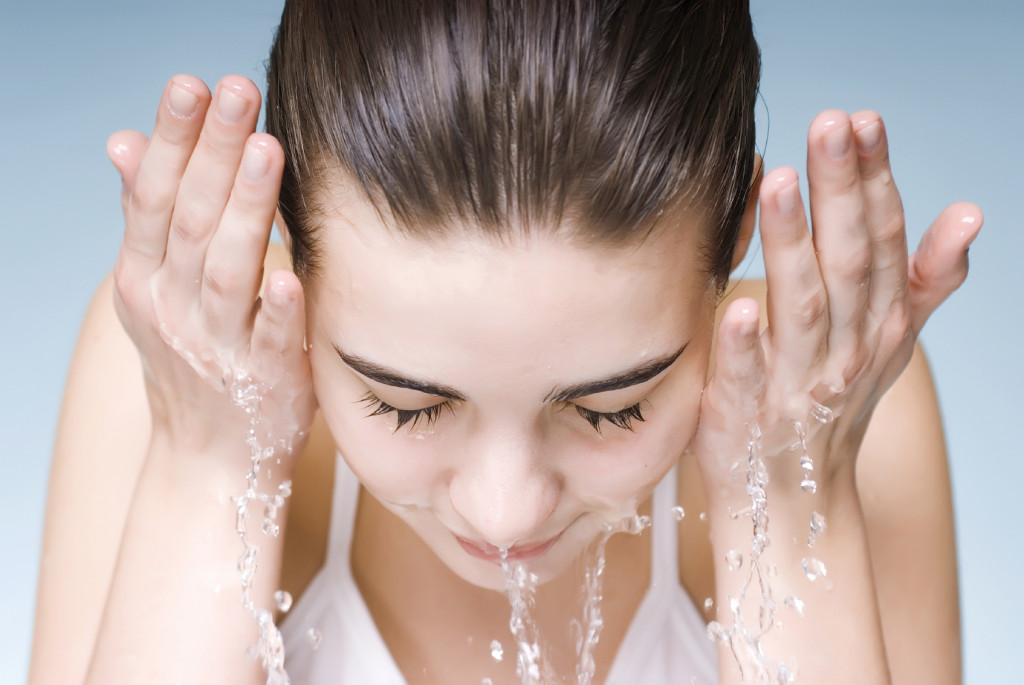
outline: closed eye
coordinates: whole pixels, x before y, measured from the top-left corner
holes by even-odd
[[[371,392],[367,392],[359,401],[363,403],[372,410],[366,417],[379,416],[395,412],[397,419],[395,431],[408,424],[413,429],[422,419],[428,427],[435,423],[444,408],[453,413],[454,409],[452,400],[446,400],[438,404],[428,407],[412,410],[399,409],[386,403]]]
[[[602,421],[606,421],[614,426],[631,431],[633,431],[632,420],[643,421],[645,420],[642,414],[641,406],[642,402],[641,402],[616,412],[609,413],[593,411],[577,405],[573,405],[579,415],[589,422],[600,435]]]

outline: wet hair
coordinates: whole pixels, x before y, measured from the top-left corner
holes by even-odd
[[[323,190],[342,172],[358,183],[382,218],[405,233],[429,236],[467,225],[498,237],[557,226],[597,242],[626,245],[647,235],[670,203],[682,201],[699,208],[706,224],[701,244],[709,273],[722,285],[727,277],[754,169],[754,108],[760,72],[760,59],[746,0],[287,0],[268,62],[267,130],[282,142],[286,158],[279,207],[290,233],[294,268],[303,279],[318,272]]]

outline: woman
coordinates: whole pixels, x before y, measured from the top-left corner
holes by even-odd
[[[211,96],[199,80],[179,75],[167,85],[152,138],[126,131],[111,138],[110,155],[125,179],[125,241],[112,280],[95,299],[72,371],[56,455],[47,534],[47,554],[90,560],[72,584],[44,567],[32,680],[255,682],[266,677],[240,656],[256,639],[252,616],[238,608],[234,504],[250,452],[243,438],[251,420],[231,399],[235,371],[262,383],[260,443],[289,443],[260,472],[264,492],[291,477],[295,500],[277,516],[284,534],[261,538],[253,602],[267,608],[281,586],[298,599],[283,628],[295,681],[444,682],[516,681],[501,558],[537,573],[539,623],[564,626],[576,610],[572,559],[636,508],[655,519],[653,534],[608,540],[601,639],[594,654],[597,682],[743,681],[733,651],[746,669],[797,669],[803,682],[956,682],[959,666],[955,563],[945,455],[927,367],[912,345],[927,316],[966,276],[966,248],[981,225],[976,206],[955,204],[938,218],[915,256],[907,258],[899,198],[889,176],[884,129],[877,114],[825,112],[810,125],[808,160],[812,237],[792,168],[761,175],[753,150],[753,106],[759,64],[746,6],[717,3],[462,3],[395,3],[288,2],[271,58],[267,134],[253,133],[260,98],[251,83],[229,76]],[[109,527],[78,531],[73,514],[90,496],[75,487],[94,452],[124,475],[103,494]],[[763,636],[766,663],[750,662],[744,641],[764,600],[756,585],[743,587],[755,561],[770,581],[780,623]],[[750,241],[758,202],[768,284],[725,284]],[[294,267],[266,245],[278,198]],[[554,636],[545,656],[555,672],[572,673],[575,650]],[[717,668],[695,606],[720,624]],[[761,487],[769,503],[768,546],[752,535],[762,532]],[[489,643],[497,637],[511,654],[496,661]],[[303,637],[308,627],[321,631],[318,650]],[[670,506],[689,512],[675,531]]]

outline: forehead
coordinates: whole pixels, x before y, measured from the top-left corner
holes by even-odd
[[[644,359],[672,353],[692,335],[715,290],[698,249],[699,228],[684,211],[663,215],[664,229],[657,229],[642,243],[616,247],[576,241],[557,231],[546,231],[501,242],[473,230],[452,230],[445,238],[427,240],[405,235],[386,225],[366,201],[344,203],[344,211],[324,218],[320,273],[308,287],[312,328],[349,353],[461,387],[479,377],[480,369],[518,379],[547,370],[546,381],[554,371],[571,379],[620,370]]]

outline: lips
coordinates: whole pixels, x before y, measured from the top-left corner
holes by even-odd
[[[528,563],[541,557],[557,542],[561,535],[560,534],[548,540],[534,544],[513,546],[507,550],[504,560],[522,563]],[[497,565],[501,565],[503,558],[499,548],[487,543],[477,543],[455,535],[456,539],[466,552],[470,555]]]

